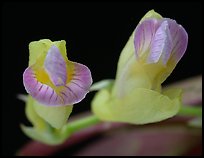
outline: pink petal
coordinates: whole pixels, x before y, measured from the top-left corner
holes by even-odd
[[[151,42],[158,27],[160,23],[160,21],[156,19],[146,19],[148,20],[144,20],[141,24],[140,23],[137,27],[135,31],[134,43],[136,56],[137,57],[141,56],[142,54],[147,52],[149,50]]]
[[[57,95],[53,89],[49,86],[45,84],[43,84],[36,79],[34,72],[29,66],[25,71],[23,75],[23,82],[26,90],[30,95],[41,103],[47,105],[51,105],[56,103],[56,101],[54,102],[52,101],[54,97],[55,99]]]
[[[49,75],[49,76],[51,80],[55,86],[61,86],[66,84],[67,76],[66,67],[66,63],[63,58],[58,48],[54,45],[49,49],[49,50],[46,57],[44,64],[45,69]]]
[[[71,62],[71,64],[74,64],[74,73],[70,82],[60,88],[63,90],[56,92],[56,90],[49,86],[40,82],[37,80],[34,72],[32,69],[32,67],[28,67],[25,71],[23,75],[23,81],[26,91],[35,99],[41,103],[45,105],[52,106],[60,106],[71,105],[80,102],[86,95],[89,91],[90,87],[92,83],[92,79],[90,70],[84,65],[77,63]]]
[[[75,71],[74,69],[74,74],[71,80],[65,87],[64,91],[61,93],[65,96],[70,96],[65,98],[67,103],[72,103],[72,104],[80,102],[86,95],[89,91],[90,87],[92,83],[92,79],[90,70],[84,65],[75,62],[71,62],[74,64]]]
[[[188,40],[188,35],[184,28],[181,25],[177,24],[175,20],[167,19],[166,20],[168,21],[170,33],[172,37],[173,45],[171,58],[177,63],[178,63],[180,59],[181,59],[185,52],[187,48]]]
[[[164,21],[163,21],[157,30],[153,38],[151,45],[150,53],[148,58],[147,61],[149,63],[155,63],[159,61],[160,57],[162,57],[163,64],[166,64],[171,54],[172,48],[172,40],[171,35],[169,29],[168,21],[166,20]]]

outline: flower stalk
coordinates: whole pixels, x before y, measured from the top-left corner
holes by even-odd
[[[200,106],[182,106],[178,114],[178,116],[187,116],[192,117],[190,116],[195,117],[193,116],[198,117],[202,116],[202,107]]]

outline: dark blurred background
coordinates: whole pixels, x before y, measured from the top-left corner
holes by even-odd
[[[29,139],[22,132],[19,127],[20,123],[28,124],[24,111],[24,103],[16,98],[16,94],[25,94],[26,92],[23,86],[22,79],[22,74],[27,66],[28,62],[28,46],[29,42],[46,38],[53,40],[51,41],[62,40],[66,40],[67,44],[67,50],[69,59],[86,65],[91,69],[92,75],[94,82],[108,78],[114,78],[116,73],[117,63],[120,53],[137,24],[147,11],[153,9],[164,17],[168,17],[174,19],[185,28],[189,36],[189,43],[186,53],[175,69],[170,77],[166,80],[166,84],[200,74],[202,73],[202,51],[203,19],[202,15],[203,9],[202,3],[194,0],[190,1],[179,1],[165,0],[165,2],[159,1],[127,1],[96,1],[73,1],[63,2],[57,1],[31,2],[4,2],[1,6],[1,37],[2,41],[1,58],[1,115],[2,120],[1,125],[1,149],[4,155],[14,155],[17,150]],[[73,115],[90,109],[90,102],[95,93],[90,93],[82,102],[74,106]]]

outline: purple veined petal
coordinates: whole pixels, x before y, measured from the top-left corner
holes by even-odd
[[[164,19],[168,21],[170,33],[172,36],[173,45],[171,58],[176,62],[174,63],[178,63],[180,59],[181,59],[185,52],[187,48],[188,40],[188,35],[184,28],[181,25],[177,24],[175,20],[173,20],[166,18],[167,19]]]
[[[159,27],[156,32],[153,38],[151,45],[150,53],[147,60],[147,63],[154,63],[158,62],[161,57],[164,65],[166,64],[171,55],[172,47],[173,46],[172,39],[169,29],[169,25],[167,20],[164,20]]]
[[[58,98],[58,100],[56,99],[55,98],[57,98],[57,93],[49,86],[38,81],[36,77],[34,72],[31,67],[28,67],[24,72],[23,76],[23,80],[24,86],[27,92],[34,98],[41,103],[47,105],[58,105],[60,101]],[[53,99],[54,97],[54,100]]]
[[[67,77],[66,64],[66,63],[63,58],[58,48],[54,45],[48,50],[48,51],[47,55],[45,59],[44,65],[45,69],[47,72],[51,80],[55,86],[61,86],[66,84]]]
[[[77,63],[71,62],[69,63],[74,65],[74,71],[71,80],[65,85],[60,87],[60,90],[53,89],[53,88],[49,86],[38,81],[36,77],[35,73],[32,67],[28,67],[24,72],[23,77],[23,81],[26,91],[35,99],[39,102],[45,105],[50,106],[60,106],[71,105],[80,102],[86,95],[89,91],[90,87],[92,83],[92,79],[90,70],[84,65]]]
[[[146,19],[148,20],[144,20],[141,24],[140,23],[137,27],[135,31],[134,42],[136,56],[137,58],[141,56],[141,55],[149,50],[151,42],[158,27],[160,23],[160,20],[156,19]]]
[[[70,97],[66,97],[66,102],[74,104],[80,102],[86,95],[88,93],[92,83],[93,82],[92,79],[90,70],[84,65],[74,62],[71,63],[74,64],[74,73],[71,80],[65,87],[62,93],[64,96],[68,96]]]

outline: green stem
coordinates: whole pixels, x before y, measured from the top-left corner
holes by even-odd
[[[202,107],[190,106],[182,106],[182,107],[179,112],[178,115],[185,116],[202,116]]]
[[[92,115],[88,116],[84,118],[68,123],[67,128],[66,128],[69,132],[70,133],[74,133],[81,130],[82,129],[89,127],[96,124],[100,123],[100,121],[95,115]],[[202,116],[202,107],[188,106],[182,106],[182,107],[179,112],[178,115],[183,116]]]
[[[94,115],[90,115],[92,116],[88,116],[84,118],[68,123],[67,129],[70,133],[74,133],[84,128],[86,128],[99,123],[101,121]]]
[[[66,134],[65,136],[72,134],[81,130],[89,127],[99,123],[101,122],[95,115],[92,115],[85,117],[81,119],[71,122],[69,122],[65,128]],[[182,107],[179,112],[178,115],[183,116],[202,116],[202,107],[188,106],[182,106]]]

